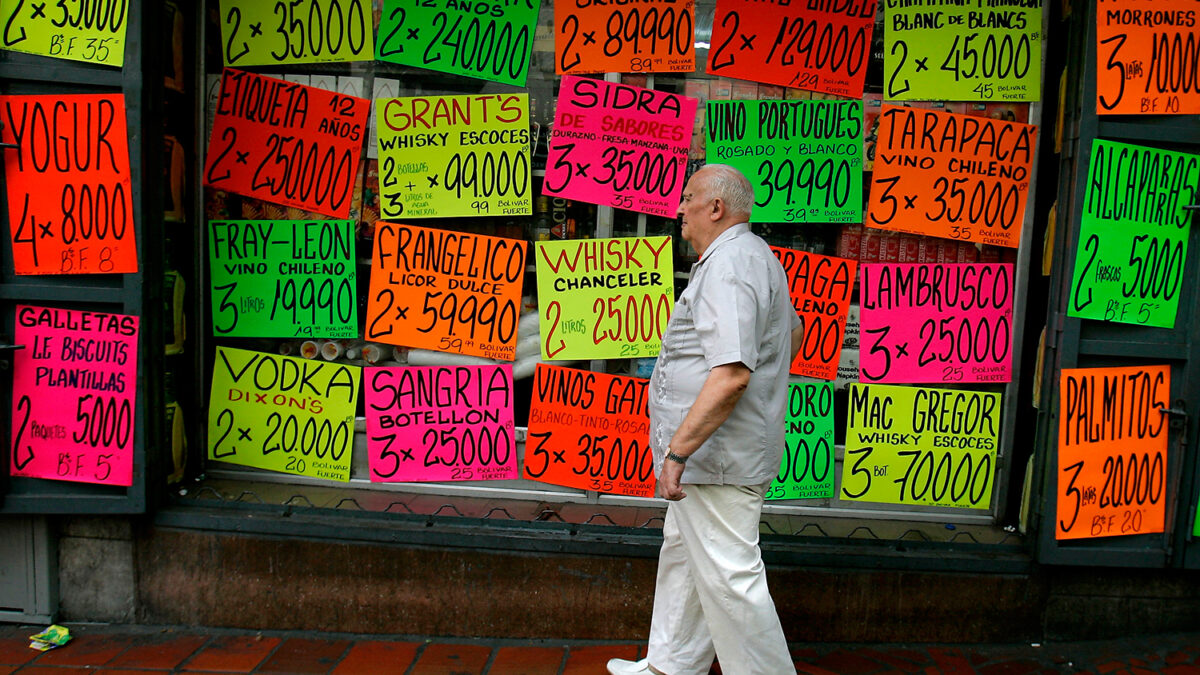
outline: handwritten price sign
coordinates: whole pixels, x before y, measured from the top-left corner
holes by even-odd
[[[1025,212],[1033,153],[1036,141],[1035,126],[930,110],[885,105],[882,109],[866,223],[871,227],[1014,248],[1018,247]]]
[[[1200,114],[1200,88],[1196,62],[1200,39],[1197,35],[1197,20],[1194,3],[1183,0],[1099,0],[1097,8],[1097,114]]]
[[[674,0],[652,0],[634,5],[625,6],[570,0],[555,0],[556,40],[556,74],[575,74],[615,72],[693,72],[695,68],[694,33],[694,1],[679,3]]]
[[[3,0],[0,4],[0,18],[3,22],[3,30],[0,34],[0,49],[118,67],[123,66],[128,6],[134,4],[125,0],[104,0],[69,2],[26,2],[22,0]]]
[[[666,217],[674,217],[681,197],[698,99],[653,90],[567,75],[562,78],[554,130],[550,143],[543,194],[616,207]]]
[[[525,242],[496,237],[380,222],[376,226],[369,295],[366,339],[399,345],[506,360],[515,358],[517,324],[525,261]]]
[[[138,268],[124,98],[118,95],[64,95],[0,96],[4,123],[0,129],[0,141],[17,146],[4,152],[11,239],[16,274],[79,274],[136,272]]]
[[[480,366],[385,367],[369,369],[366,381],[366,416],[371,480],[376,482],[514,479],[518,477],[514,436],[512,365]]]
[[[376,101],[380,171],[380,207],[383,218],[415,218],[531,214],[528,94],[490,94],[383,99]]]
[[[649,420],[646,404],[648,380],[539,364],[536,368],[533,396],[530,409],[524,468],[524,475],[533,480],[580,489],[650,498],[654,492],[654,465],[648,436]]]
[[[134,404],[137,386],[137,345],[139,318],[132,316],[17,305],[15,341],[28,347],[14,352],[11,464],[11,475],[111,485],[131,486],[133,474]]]
[[[1074,539],[1163,532],[1165,525],[1168,416],[1160,411],[1170,406],[1170,369],[1169,365],[1109,368],[1065,369],[1061,370],[1059,424],[1056,539]]]
[[[990,8],[981,5],[948,5],[935,0],[916,0],[912,2],[885,4],[885,100],[1040,101],[1042,1]]]
[[[785,449],[779,473],[766,494],[766,500],[820,498],[832,498],[834,491],[833,473],[834,455],[833,385],[829,383],[790,383],[788,411],[786,418]]]
[[[1012,309],[1014,282],[1011,264],[889,264],[863,264],[860,285],[862,349],[860,353],[860,374],[863,382],[1008,382],[1012,374]]]
[[[850,0],[832,3],[785,3],[765,5],[755,0],[717,0],[707,70],[710,75],[748,80],[861,99],[869,59],[876,8],[875,0]]]
[[[372,43],[373,29],[371,3],[367,0],[295,0],[271,3],[258,0],[221,0],[220,5],[224,65],[240,66],[365,61],[373,60]]]
[[[217,347],[209,407],[208,434],[208,459],[275,471],[345,482],[349,480],[355,416],[361,368],[312,360]]]
[[[460,0],[385,0],[378,37],[377,56],[379,60],[518,86],[525,85],[540,4],[539,0],[501,0],[464,5]]]
[[[707,162],[729,164],[739,169],[753,182],[756,200],[751,222],[861,222],[863,137],[861,101],[781,101],[711,101],[707,103]]]
[[[203,185],[338,218],[348,217],[363,144],[369,105],[367,100],[237,70],[225,68],[205,168]]]
[[[209,243],[213,329],[215,335],[242,337],[304,336],[338,338],[353,338],[358,336],[354,248],[354,223],[350,221],[211,221]]]
[[[790,369],[791,374],[831,380],[836,378],[844,337],[850,298],[854,288],[857,261],[771,246],[771,250],[782,264],[789,279],[789,292],[794,307],[803,324],[804,337],[799,351]]]
[[[1200,156],[1096,139],[1092,143],[1090,168],[1068,311],[1069,316],[1169,328],[1175,325],[1192,219],[1188,206],[1196,203],[1200,185]]]
[[[541,350],[543,359],[590,359],[656,356],[674,303],[673,262],[670,236],[636,238],[551,241],[536,242],[538,296],[544,300],[540,309],[543,328]]]
[[[841,481],[841,500],[981,509],[989,508],[994,479],[1000,417],[1000,394],[994,393],[851,383],[850,388],[846,442]]]

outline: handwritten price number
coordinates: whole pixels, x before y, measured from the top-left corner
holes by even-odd
[[[691,53],[693,46],[693,21],[692,10],[690,6],[677,13],[674,8],[668,7],[661,12],[655,7],[650,7],[643,15],[637,7],[627,11],[613,10],[605,24],[606,38],[602,44],[604,55],[611,58],[626,54],[640,55],[644,53],[657,54],[660,40],[666,45],[666,54],[684,56]],[[559,31],[560,35],[569,35],[559,63],[560,70],[566,74],[582,62],[578,49],[572,50],[579,37],[580,21],[576,15],[572,14],[565,18]],[[648,70],[654,65],[650,58],[630,58],[630,72]],[[594,33],[584,32],[585,44],[592,40]],[[571,63],[567,62],[568,55],[574,57]]]
[[[252,175],[250,190],[256,192],[266,189],[271,196],[282,195],[290,200],[308,203],[320,208],[338,211],[350,193],[354,168],[353,150],[347,147],[338,158],[336,147],[330,146],[322,151],[319,142],[310,142],[294,136],[271,133],[266,143],[268,149]],[[227,126],[222,132],[221,141],[226,143],[206,174],[208,185],[216,186],[233,176],[227,168],[223,174],[217,175],[218,169],[237,143],[237,129]]]
[[[954,74],[954,82],[976,78],[1025,78],[1031,66],[1031,39],[1037,39],[1038,35],[1021,34],[1018,39],[1007,33],[1000,37],[990,33],[983,40],[983,47],[971,44],[980,37],[978,32],[966,36],[955,35],[954,42],[940,66],[940,70]],[[897,64],[888,79],[887,88],[887,98],[894,98],[910,90],[911,82],[906,77],[900,84],[896,83],[907,63],[909,51],[906,41],[898,40],[893,43],[889,55],[898,58]],[[982,83],[973,90],[985,98],[992,98],[992,87]]]
[[[597,184],[610,184],[614,190],[621,191],[630,188],[649,194],[656,194],[666,197],[673,192],[678,180],[679,157],[672,156],[668,159],[658,152],[644,150],[619,149],[609,146],[602,153],[603,164],[601,168],[607,170],[607,175],[589,176]],[[554,186],[547,178],[546,191],[557,194],[567,188],[576,176],[587,177],[587,164],[576,164],[567,158],[576,147],[576,143],[565,143],[556,147],[558,151],[550,171],[565,171],[562,182]]]
[[[803,340],[798,356],[804,363],[810,363],[817,359],[824,363],[829,363],[833,362],[842,343],[842,325],[838,320],[818,314],[801,316],[803,327]]]
[[[988,493],[992,478],[992,455],[985,454],[977,460],[971,452],[962,453],[956,461],[950,452],[929,450],[898,451],[899,456],[908,460],[903,476],[893,479],[893,483],[899,485],[898,499],[900,503],[925,501],[927,494],[931,502],[942,503],[947,496],[952,504],[961,504],[964,496],[973,507]],[[871,490],[873,476],[886,477],[889,465],[864,465],[874,450],[872,446],[847,451],[847,455],[857,455],[850,472],[853,482],[861,480],[862,489],[853,492],[846,484],[847,480],[843,478],[842,494],[851,499],[860,498]]]
[[[291,312],[286,318],[290,323],[299,324],[303,322],[317,323],[319,313],[323,314],[320,320],[325,323],[346,323],[350,321],[355,303],[355,293],[348,279],[340,279],[335,290],[333,279],[324,279],[318,284],[313,278],[306,278],[297,285],[297,279],[289,278],[285,280],[277,280],[274,300],[269,318],[274,320],[278,313]]]
[[[488,18],[456,16],[452,26],[446,12],[437,12],[432,22],[437,31],[423,51],[422,64],[426,66],[439,62],[446,55],[442,47],[451,48],[449,65],[480,73],[490,72],[495,78],[505,75],[514,80],[522,79],[528,65],[530,38],[528,24],[515,29],[511,22],[505,21],[498,29],[496,19],[504,16],[504,8],[495,4],[492,8],[493,17]],[[382,58],[404,52],[404,36],[401,32],[408,17],[408,11],[397,6],[388,14],[388,20],[396,22],[395,26],[386,36],[381,44],[378,56]],[[417,7],[437,9],[438,5],[432,0],[417,0]],[[411,36],[417,33],[410,27],[404,34]],[[526,0],[527,8],[532,9],[532,2]]]
[[[953,224],[963,218],[965,209],[966,220],[970,223],[992,229],[998,225],[1003,231],[1007,231],[1015,224],[1020,206],[1020,188],[1018,183],[1011,184],[1006,188],[1000,182],[994,182],[989,189],[985,182],[977,180],[971,190],[969,202],[961,185],[973,179],[965,178],[950,179],[941,175],[935,182],[934,187],[939,192],[933,199],[939,207],[936,213],[927,212],[926,217],[935,221],[944,219]],[[969,229],[965,234],[969,235]]]
[[[19,448],[29,424],[32,406],[29,395],[22,395],[18,401],[17,408],[18,412],[22,413],[22,419],[13,440],[12,453],[14,463],[17,470],[22,470],[36,457],[31,445],[26,445],[24,455]]]
[[[1064,532],[1070,532],[1075,526],[1081,506],[1098,501],[1097,506],[1102,509],[1119,509],[1126,506],[1140,506],[1148,503],[1155,505],[1162,498],[1165,481],[1164,457],[1160,453],[1151,458],[1149,453],[1130,453],[1127,460],[1125,456],[1106,457],[1102,469],[1105,479],[1098,496],[1094,486],[1077,486],[1078,477],[1085,465],[1084,459],[1061,469],[1069,478],[1063,496],[1068,499],[1074,498],[1073,512],[1069,523],[1059,520],[1059,527]],[[1121,533],[1140,531],[1142,518],[1140,510],[1126,511]]]
[[[67,27],[110,32],[115,35],[122,29],[126,16],[127,0],[75,0],[75,11],[73,15],[67,8],[67,0],[58,0],[55,7],[59,12],[57,17],[50,20],[51,25],[60,29]],[[19,28],[19,35],[14,29],[14,23],[22,16],[25,0],[17,0],[16,4],[5,23],[2,39],[5,47],[11,47],[29,39],[24,27]],[[87,39],[81,55],[87,60],[107,61],[110,55],[109,45],[120,44],[116,37],[92,38]],[[61,53],[63,37],[57,36],[58,42],[53,36],[50,47],[51,54]],[[32,3],[35,8],[31,18],[50,18],[41,13],[47,3]]]
[[[462,199],[465,190],[469,192],[468,198],[477,198],[503,197],[511,194],[522,198],[528,189],[530,171],[528,155],[523,152],[502,152],[498,155],[490,152],[478,153],[471,151],[463,153],[455,153],[448,162],[445,170],[443,184],[448,191],[454,191],[457,198]],[[476,201],[475,210],[480,210]]]
[[[794,448],[785,443],[785,452],[779,473],[776,478],[777,483],[783,483],[789,480],[793,483],[800,484],[808,477],[811,469],[812,480],[817,483],[824,483],[828,478],[833,462],[828,437],[820,437],[812,448],[806,439],[800,438]],[[817,465],[819,461],[823,462],[825,468],[819,469]]]
[[[450,292],[426,291],[420,316],[428,318],[429,324],[416,327],[421,333],[431,333],[441,323],[450,337],[465,324],[470,338],[483,340],[489,343],[498,340],[503,343],[509,343],[516,331],[517,313],[516,303],[510,298],[501,302],[497,297],[489,297],[481,302],[478,296],[470,295],[460,300],[458,295]],[[369,335],[373,338],[391,334],[395,326],[380,327],[379,323],[391,314],[395,305],[395,294],[392,289],[384,288],[377,293],[375,299],[381,308],[370,324]],[[487,327],[486,336],[476,334],[483,327]],[[407,308],[394,313],[402,317]]]
[[[1141,60],[1124,61],[1118,58],[1118,54],[1129,38],[1127,34],[1117,34],[1099,41],[1100,48],[1112,45],[1105,63],[1105,70],[1117,72],[1117,92],[1111,100],[1104,92],[1098,92],[1098,100],[1104,109],[1111,110],[1119,106],[1124,97],[1127,80],[1146,79],[1144,92],[1149,93],[1153,84],[1156,93],[1176,92],[1181,93],[1192,93],[1200,90],[1200,83],[1195,75],[1197,57],[1200,47],[1194,33],[1174,33],[1160,32],[1153,35],[1150,53],[1150,61],[1144,68]],[[1165,105],[1165,112],[1179,112],[1179,96],[1170,96]]]
[[[324,51],[332,58],[341,53],[343,46],[348,46],[351,53],[357,57],[366,45],[369,34],[366,24],[366,16],[361,0],[349,0],[344,10],[341,0],[291,0],[276,2],[272,13],[279,18],[279,23],[273,35],[278,35],[274,42],[279,46],[269,53],[278,63],[309,57],[320,57]],[[234,52],[243,18],[240,8],[232,6],[224,18],[228,34],[225,49],[225,65],[233,65],[251,51],[248,42],[242,39],[238,53]],[[249,25],[251,39],[263,34],[261,23]],[[303,9],[307,4],[307,14]]]
[[[77,186],[69,183],[63,187],[60,200],[61,218],[58,230],[58,238],[66,245],[72,245],[79,241],[105,241],[110,239],[123,240],[127,232],[128,218],[125,189],[123,183],[116,183],[111,187],[101,184],[94,187],[88,184]],[[13,240],[15,244],[29,245],[34,264],[38,265],[38,242],[43,239],[54,239],[53,221],[38,222],[35,214],[29,213],[29,195],[25,195],[21,214]],[[112,249],[104,246],[98,263],[99,269],[106,272],[113,268]]]
[[[761,202],[756,202],[756,206],[765,206],[774,200],[777,192],[783,195],[787,204],[794,204],[798,196],[804,204],[830,206],[831,200],[836,207],[844,207],[849,200],[851,185],[851,161],[843,159],[837,162],[828,158],[818,165],[812,158],[805,158],[798,169],[790,158],[777,163],[767,160],[762,161],[757,169],[761,184],[766,190],[766,195]],[[797,196],[795,188],[801,192]],[[814,199],[815,192],[818,196]]]
[[[1137,235],[1132,239],[1128,266],[1136,269],[1133,280],[1122,284],[1122,295],[1127,298],[1172,300],[1178,291],[1181,281],[1185,254],[1183,241],[1172,241],[1146,235]],[[1096,264],[1100,240],[1098,234],[1091,234],[1085,242],[1084,250],[1089,256],[1080,275],[1072,300],[1076,310],[1081,310],[1092,303],[1092,290],[1088,287],[1086,300],[1081,297],[1086,281],[1093,278],[1091,268]],[[1144,243],[1146,248],[1144,254],[1138,250]]]
[[[575,475],[589,476],[593,479],[590,488],[594,490],[613,490],[613,480],[646,482],[653,473],[653,457],[649,446],[644,447],[636,440],[624,440],[620,437],[612,438],[609,445],[609,436],[584,433],[577,438],[578,451],[575,456],[581,461],[569,468]],[[545,447],[554,432],[528,433],[529,438],[539,439],[530,454],[541,461],[541,469],[534,470],[531,463],[526,465],[526,473],[535,480],[545,474],[551,464],[566,463],[565,451],[553,451],[553,461],[551,457],[551,451]]]
[[[798,17],[785,17],[780,20],[779,29],[763,64],[791,67],[800,59],[800,67],[844,71],[849,78],[855,76],[867,62],[867,51],[870,45],[867,35],[867,27],[859,26],[851,36],[849,25],[838,26]],[[720,21],[722,30],[728,28],[727,35],[713,53],[711,70],[715,72],[736,64],[736,54],[745,49],[745,39],[753,40],[753,36],[744,36],[740,32],[740,16],[737,11],[729,11]],[[808,74],[804,85],[816,86],[819,76]],[[739,47],[733,43],[737,36],[743,37],[743,44]]]

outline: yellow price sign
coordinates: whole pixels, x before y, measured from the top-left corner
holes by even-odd
[[[3,23],[3,30],[0,34],[0,48],[7,50],[71,60],[119,67],[123,65],[128,9],[132,3],[125,0],[94,0],[90,2],[59,2],[52,6],[50,2],[26,2],[22,0],[0,0],[0,19]]]
[[[994,480],[1000,419],[1000,393],[881,385],[851,384],[840,499],[852,501],[984,509],[989,507]]]

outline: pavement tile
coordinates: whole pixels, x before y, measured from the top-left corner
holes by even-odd
[[[144,642],[135,644],[107,664],[109,667],[122,668],[174,669],[184,662],[208,641],[209,637],[193,634],[186,634],[167,637],[149,639]]]
[[[1139,667],[1134,667],[1130,668],[1132,675],[1158,675],[1158,671],[1149,668]]]
[[[863,656],[875,660],[906,672],[919,672],[922,668],[930,663],[931,659],[928,654],[909,649],[877,649],[869,647],[863,647],[856,650]]]
[[[497,654],[488,670],[488,675],[557,675],[564,659],[566,651],[563,647],[502,647],[497,650]]]
[[[123,652],[136,642],[136,637],[129,635],[84,634],[75,636],[66,646],[43,653],[36,661],[37,666],[103,666]]]
[[[199,671],[237,673],[248,673],[264,661],[267,657],[281,642],[280,638],[256,636],[220,636],[213,639],[188,660],[183,669],[185,671]]]
[[[174,671],[171,669],[117,669],[104,668],[99,670],[88,671],[94,675],[165,675]]]
[[[934,667],[926,669],[926,672],[940,673],[940,675],[971,675],[976,672],[961,650],[956,648],[942,648],[932,647],[927,650],[934,663]]]
[[[343,656],[351,644],[348,640],[333,640],[298,638],[288,638],[278,648],[256,672],[265,674],[296,675],[315,673],[328,673]]]
[[[21,675],[93,675],[96,671],[90,668],[86,667],[56,666],[38,666],[26,666],[18,670]]]
[[[794,663],[798,673],[809,675],[838,675],[837,671],[831,671],[809,663],[807,662],[802,661]]]
[[[1098,673],[1102,675],[1113,673],[1118,670],[1126,668],[1123,662],[1110,660],[1096,665],[1095,667]]]
[[[1189,664],[1176,664],[1178,665],[1165,666],[1161,671],[1164,675],[1200,675],[1200,666]]]
[[[991,664],[978,668],[977,671],[980,675],[1026,675],[1040,671],[1042,667],[1040,663],[1030,660],[1015,659]]]
[[[790,653],[793,661],[805,661],[810,662],[815,661],[820,658],[820,652],[813,648],[801,648],[798,647],[790,649]]]
[[[1189,662],[1192,658],[1187,652],[1180,650],[1176,650],[1166,654],[1164,658],[1165,662],[1170,665]],[[3,648],[2,643],[0,643],[0,649]]]
[[[4,665],[0,665],[0,675],[9,675],[12,673],[16,672],[17,666],[13,665],[14,666]]]
[[[640,656],[640,645],[604,645],[598,646],[570,647],[567,662],[561,675],[594,675],[605,672],[604,667],[608,660],[612,658],[619,658],[629,660],[637,660]]]
[[[392,673],[404,673],[414,660],[420,644],[415,642],[367,641],[356,642],[345,656],[332,671],[333,675],[384,675]]]
[[[29,648],[29,640],[27,635],[0,638],[0,665],[22,665],[42,654],[40,652]],[[29,634],[34,634],[38,631],[30,631]]]
[[[493,648],[487,646],[439,643],[429,644],[421,653],[417,662],[409,672],[409,675],[481,675]]]
[[[863,675],[882,670],[881,664],[863,656],[856,651],[850,651],[838,649],[817,660],[814,665],[830,671],[847,675]]]

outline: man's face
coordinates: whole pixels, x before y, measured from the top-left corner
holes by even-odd
[[[704,176],[703,169],[692,176],[685,186],[677,213],[681,220],[682,229],[681,234],[684,240],[695,245],[695,236],[706,230],[710,222],[708,217],[710,200],[708,196],[707,181]]]

